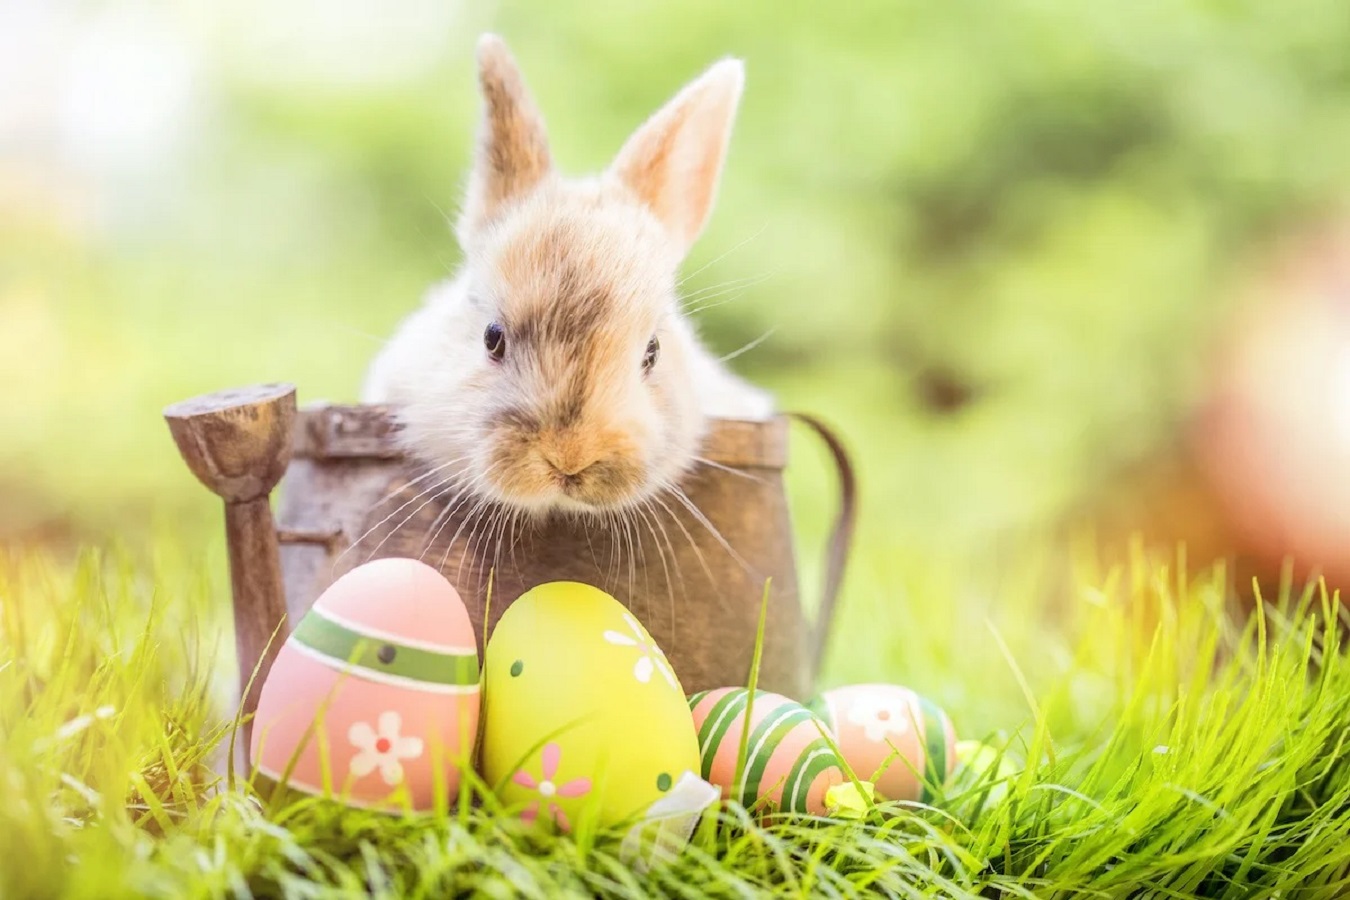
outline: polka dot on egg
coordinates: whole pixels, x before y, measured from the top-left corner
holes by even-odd
[[[656,781],[657,786],[660,791],[667,791],[671,787],[672,781],[671,777],[668,773],[664,773],[659,774]]]
[[[523,672],[523,660],[519,660],[514,661],[510,668],[509,672],[512,677],[517,677]]]

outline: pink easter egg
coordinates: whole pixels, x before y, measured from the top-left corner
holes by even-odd
[[[458,790],[460,767],[472,758],[480,708],[478,655],[468,614],[456,590],[433,568],[415,560],[389,557],[357,567],[334,582],[317,600],[286,640],[265,680],[253,726],[250,757],[260,774],[300,792],[335,797],[348,805],[396,810],[406,804],[416,810],[434,809],[438,795],[448,799]]]
[[[844,777],[838,758],[821,733],[822,722],[813,712],[786,697],[766,691],[756,691],[752,707],[745,688],[723,688],[694,694],[689,701],[699,739],[703,778],[722,789],[724,798],[735,799],[748,809],[767,802],[771,809],[820,815],[826,813],[825,792],[831,787],[842,782]],[[746,708],[751,705],[746,760],[741,785],[735,785],[739,749],[746,726]]]
[[[811,705],[824,719],[835,736],[842,756],[859,779],[873,782],[877,793],[888,800],[929,801],[933,796],[932,788],[946,780],[953,773],[956,763],[956,734],[949,717],[934,704],[907,688],[886,684],[860,684],[837,688],[826,692]]]

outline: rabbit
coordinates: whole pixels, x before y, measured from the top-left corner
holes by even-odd
[[[709,219],[744,83],[744,63],[731,57],[716,62],[635,131],[603,174],[566,179],[554,168],[544,123],[510,51],[498,36],[486,33],[477,44],[477,64],[484,111],[466,194],[454,230],[465,256],[459,272],[429,291],[422,306],[403,321],[367,371],[361,401],[391,408],[410,454],[479,499],[531,514],[567,513],[602,516],[642,502],[677,483],[694,465],[710,417],[762,420],[775,414],[772,395],[730,373],[705,347],[681,307],[677,289],[678,267]]]

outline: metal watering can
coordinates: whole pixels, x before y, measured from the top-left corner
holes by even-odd
[[[196,478],[224,500],[243,711],[250,716],[273,658],[287,634],[329,584],[355,566],[377,557],[412,556],[436,566],[460,591],[480,642],[515,598],[539,583],[567,579],[596,585],[618,599],[640,620],[667,655],[686,692],[747,683],[767,582],[768,594],[759,686],[803,701],[810,694],[820,668],[855,523],[855,480],[847,452],[833,432],[816,418],[798,414],[765,421],[713,420],[699,455],[706,459],[680,485],[689,505],[672,496],[622,527],[558,518],[512,531],[469,504],[456,505],[425,488],[421,469],[402,451],[396,417],[386,407],[321,405],[297,411],[294,386],[275,384],[211,393],[172,405],[163,412],[179,451]],[[838,469],[840,506],[828,545],[823,592],[815,622],[808,622],[800,602],[791,523],[783,476],[787,461],[788,427],[795,418],[824,440]],[[280,481],[282,490],[275,519],[269,496]]]

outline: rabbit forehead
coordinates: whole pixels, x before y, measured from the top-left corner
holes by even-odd
[[[650,214],[615,191],[595,184],[541,192],[511,212],[479,247],[479,269],[492,300],[513,331],[553,327],[586,328],[625,327],[650,328],[673,300],[675,271],[679,262],[662,230]]]

